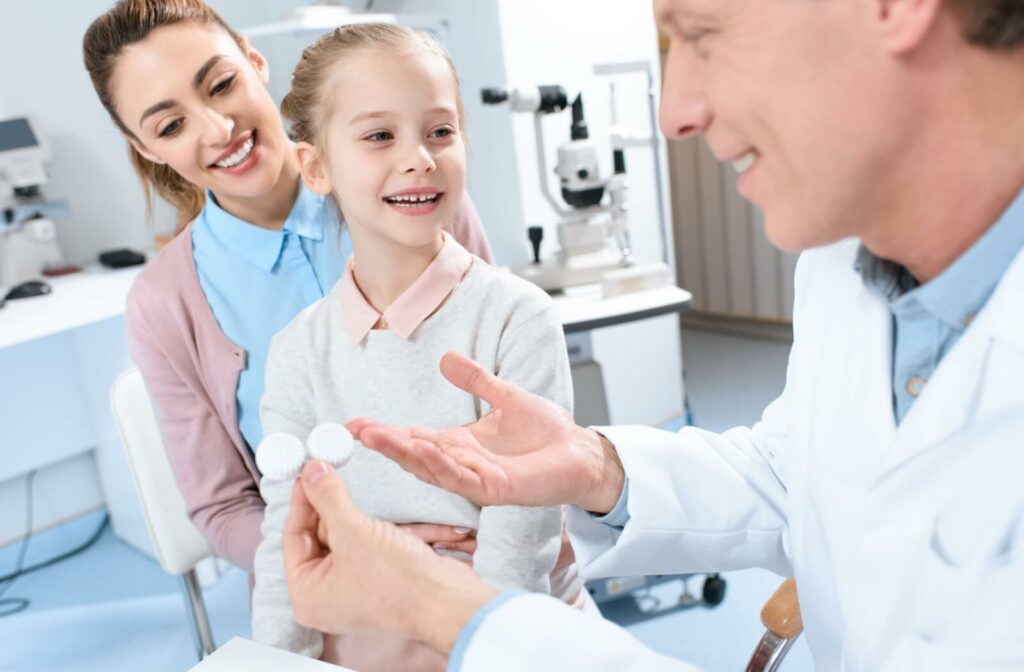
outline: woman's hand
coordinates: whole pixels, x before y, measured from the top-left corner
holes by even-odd
[[[397,526],[366,516],[354,506],[342,480],[330,466],[316,460],[306,465],[301,479],[296,483],[283,535],[285,569],[296,620],[303,625],[330,633],[384,632],[420,640],[447,655],[466,621],[498,592],[461,563],[438,555],[415,535],[402,532]],[[326,543],[317,539],[321,524]]]
[[[481,505],[540,505],[575,504],[594,512],[608,512],[620,495],[625,474],[613,446],[599,434],[576,426],[568,412],[552,402],[502,381],[463,355],[448,352],[441,361],[441,373],[457,387],[486,401],[493,409],[476,422],[465,426],[436,430],[380,425],[364,418],[350,422],[347,427],[364,445],[380,452],[422,480],[461,495]]]
[[[474,531],[468,528],[464,528],[424,523],[398,524],[400,529],[413,535],[430,546],[436,551],[444,550],[457,551],[471,556],[476,552],[477,542]]]

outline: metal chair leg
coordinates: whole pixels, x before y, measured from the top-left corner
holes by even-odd
[[[203,600],[200,587],[194,569],[181,576],[183,593],[187,610],[190,616],[193,641],[197,651],[198,659],[201,660],[212,653],[216,648],[207,614]]]

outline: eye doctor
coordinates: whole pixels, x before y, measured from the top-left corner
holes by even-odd
[[[1024,670],[1024,486],[1024,123],[1024,2],[1012,0],[655,0],[655,15],[670,39],[660,122],[669,138],[702,133],[715,154],[740,170],[739,192],[764,210],[767,235],[780,248],[804,251],[797,266],[793,344],[784,391],[754,426],[716,434],[690,427],[677,434],[641,427],[580,428],[550,404],[504,383],[459,356],[446,355],[440,370],[451,383],[489,402],[495,411],[471,426],[436,430],[350,423],[360,441],[394,459],[420,478],[485,504],[570,504],[569,530],[579,565],[590,576],[707,572],[759,567],[796,577],[807,639],[818,670]],[[450,656],[451,670],[684,670],[689,666],[658,656],[612,624],[596,621],[542,596],[498,592],[410,537],[355,510],[334,473],[313,462],[295,489],[285,557],[297,617],[324,631],[383,630],[420,638]],[[359,561],[368,548],[377,560],[371,569]],[[324,521],[327,543],[317,542],[316,524]]]

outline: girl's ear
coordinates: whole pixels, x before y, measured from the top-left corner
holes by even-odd
[[[145,159],[153,163],[162,165],[167,162],[161,159],[146,148],[140,141],[133,137],[126,136],[126,138],[133,148]]]
[[[326,164],[315,146],[307,142],[301,141],[296,143],[295,150],[299,165],[302,178],[307,187],[312,191],[320,195],[328,195],[333,191],[328,178],[328,173]]]

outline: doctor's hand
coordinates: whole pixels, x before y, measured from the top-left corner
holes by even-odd
[[[287,582],[296,620],[303,625],[333,634],[360,633],[387,633],[421,640],[447,656],[460,631],[473,614],[498,592],[460,562],[437,555],[426,543],[396,526],[367,516],[355,507],[344,484],[333,468],[316,460],[306,465],[294,489],[282,540]],[[318,528],[323,530],[324,541],[318,538]]]
[[[481,505],[544,505],[573,504],[597,513],[611,511],[621,492],[625,474],[613,445],[597,433],[576,426],[570,414],[556,404],[503,381],[462,355],[448,352],[441,360],[441,373],[457,387],[486,401],[493,410],[477,421],[465,426],[436,430],[380,425],[364,418],[350,422],[346,427],[366,446],[386,455],[422,480],[465,497]]]

